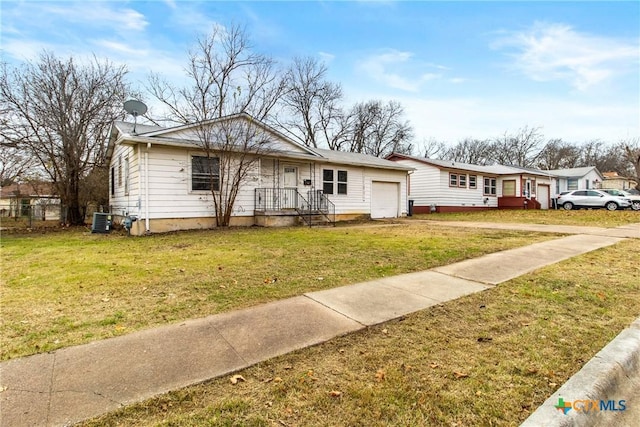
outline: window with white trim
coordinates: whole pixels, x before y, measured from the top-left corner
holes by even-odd
[[[339,170],[335,171],[331,169],[323,169],[323,194],[341,194],[346,195],[348,187],[348,172],[345,170]]]
[[[191,162],[192,166],[191,171],[191,191],[219,191],[219,158],[215,157],[195,156],[191,156]]]
[[[450,173],[449,176],[449,186],[452,187],[457,187],[458,185],[458,175],[453,173]]]
[[[347,171],[342,170],[338,170],[337,173],[337,194],[342,194],[346,195],[347,193],[347,178],[348,174]]]
[[[333,194],[334,178],[334,171],[330,169],[323,169],[323,193],[326,194]]]
[[[465,174],[459,174],[458,177],[458,186],[462,188],[466,188],[467,186],[467,175]]]
[[[494,196],[497,194],[496,191],[496,178],[484,178],[484,183],[483,194],[486,195]]]
[[[578,179],[568,179],[567,182],[567,189],[570,191],[579,189],[578,188]]]
[[[128,156],[124,158],[124,191],[125,195],[129,195],[129,158]]]
[[[476,189],[477,187],[477,176],[475,175],[469,175],[469,188],[472,189]]]

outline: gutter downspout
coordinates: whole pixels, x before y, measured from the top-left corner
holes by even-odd
[[[147,149],[144,154],[144,172],[145,188],[144,195],[145,199],[144,203],[145,215],[145,233],[150,233],[149,205],[149,168],[148,153],[151,146],[150,141],[147,145]]]

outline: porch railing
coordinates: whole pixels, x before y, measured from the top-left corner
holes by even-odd
[[[296,209],[298,206],[298,191],[294,188],[259,188],[255,190],[255,210],[260,211],[270,211],[290,209]]]
[[[259,188],[255,190],[255,210],[264,212],[273,211],[278,211],[290,209],[295,210],[302,219],[310,226],[328,222],[335,225],[335,206],[321,190],[308,190],[305,195],[300,194],[295,188]]]

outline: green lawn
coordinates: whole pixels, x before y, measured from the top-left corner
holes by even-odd
[[[640,315],[640,246],[637,240],[627,241],[571,259],[504,283],[489,290],[430,308],[378,326],[264,362],[239,372],[246,381],[233,385],[227,376],[203,384],[176,391],[81,424],[87,426],[388,426],[517,426],[605,345]]]
[[[412,219],[420,219],[446,221],[464,221],[541,224],[570,225],[578,225],[600,227],[614,227],[631,223],[640,223],[640,212],[629,210],[611,212],[604,210],[574,210],[570,211],[560,210],[489,210],[475,212],[422,214],[413,216]]]
[[[450,302],[313,347],[275,358],[239,372],[247,381],[232,385],[226,377],[164,395],[84,423],[88,426],[281,426],[314,425],[410,426],[419,425],[450,426],[483,425],[516,426],[633,319],[640,315],[640,247],[637,240],[628,240],[509,281],[487,291]],[[420,270],[560,236],[497,230],[455,229],[412,220],[399,224],[366,224],[333,228],[235,229],[174,233],[136,238],[119,234],[95,235],[80,231],[25,235],[11,234],[2,236],[2,297],[1,342],[3,360],[126,333],[144,328],[225,311],[313,291],[389,275]],[[638,212],[555,211],[548,213],[515,213],[513,222],[526,222],[610,226],[639,222]],[[425,219],[500,221],[501,212],[463,215],[425,215]]]
[[[416,222],[412,224],[326,228],[318,229],[301,228],[267,229],[258,228],[228,229],[174,233],[144,237],[130,237],[120,234],[102,235],[79,231],[5,235],[2,239],[2,310],[0,346],[3,360],[51,350],[126,333],[145,328],[208,315],[319,290],[390,275],[422,270],[457,261],[550,238],[544,235],[500,230],[456,230]]]

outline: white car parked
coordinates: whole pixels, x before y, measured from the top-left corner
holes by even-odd
[[[630,200],[632,204],[631,208],[636,211],[640,211],[640,195],[634,195],[628,192],[623,190],[613,189],[602,189],[602,191],[614,196],[625,198]]]
[[[629,199],[611,195],[599,190],[575,190],[559,196],[557,200],[557,205],[567,210],[571,210],[577,208],[604,208],[611,211],[619,209],[624,209],[631,206],[631,202]]]

